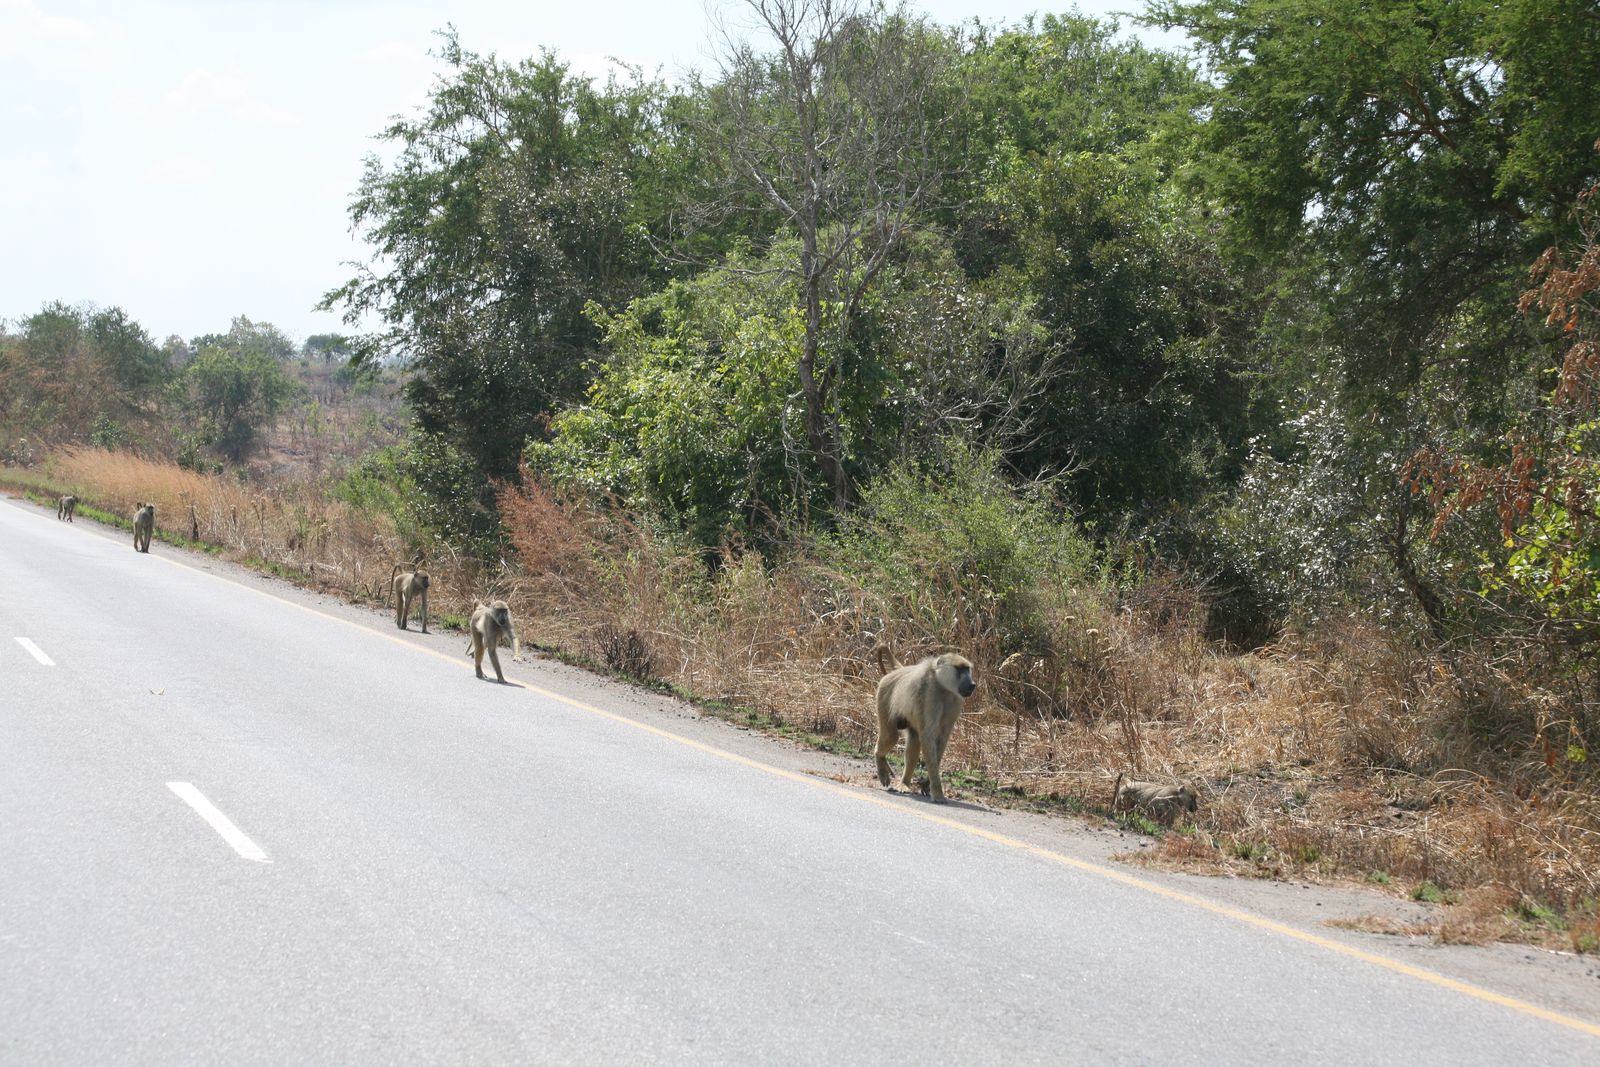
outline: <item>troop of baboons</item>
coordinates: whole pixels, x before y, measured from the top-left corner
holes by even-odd
[[[919,790],[935,802],[945,802],[940,766],[965,701],[976,689],[972,663],[957,652],[929,656],[909,665],[897,665],[884,643],[874,649],[882,675],[875,691],[878,731],[875,755],[877,775],[882,786],[890,786],[891,774],[887,756],[897,747],[902,731],[906,736],[904,787],[912,790],[919,762],[926,767],[926,779]],[[1194,814],[1198,808],[1197,792],[1188,784],[1173,785],[1131,780],[1119,773],[1112,793],[1111,810],[1115,814],[1133,810],[1169,827],[1182,814]],[[477,603],[469,619],[467,654],[473,657],[476,677],[486,679],[482,664],[486,652],[499,682],[506,683],[497,652],[502,640],[510,640],[514,660],[520,659],[520,644],[507,603],[503,599]],[[428,633],[428,592],[431,582],[420,556],[410,564],[393,564],[388,589],[394,603],[396,627],[407,630],[414,603],[419,607],[422,634]],[[135,551],[148,554],[155,523],[155,503],[137,502],[132,522]],[[69,493],[58,498],[57,520],[72,522],[78,499]]]
[[[497,680],[504,685],[505,679],[498,655],[498,647],[503,639],[512,643],[514,661],[521,658],[520,646],[508,604],[502,600],[493,600],[487,605],[480,602],[475,607],[468,627],[471,638],[466,654],[474,656],[477,678],[485,679],[481,661],[487,652]],[[407,630],[414,603],[419,613],[422,633],[428,634],[428,592],[432,582],[419,555],[409,564],[396,563],[392,567],[387,589],[394,602],[396,626]],[[154,532],[156,505],[152,502],[135,502],[132,518],[133,544],[137,552],[148,553]],[[72,522],[78,501],[76,495],[66,494],[57,499],[57,519]]]

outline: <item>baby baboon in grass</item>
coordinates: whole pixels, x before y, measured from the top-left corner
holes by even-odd
[[[75,495],[68,494],[60,497],[58,501],[58,510],[57,515],[58,519],[72,522],[76,505],[78,501]]]
[[[133,519],[133,538],[136,551],[148,553],[154,527],[155,513],[155,504],[139,502],[135,504],[136,509]]]
[[[513,624],[508,605],[502,600],[495,600],[487,605],[478,602],[470,618],[469,631],[471,641],[466,651],[474,657],[476,676],[481,679],[486,678],[481,667],[486,648],[499,683],[505,683],[497,653],[497,648],[502,637],[508,637],[512,643],[514,661],[520,658],[520,646]]]
[[[876,691],[878,726],[876,765],[881,785],[890,785],[890,769],[886,756],[897,745],[901,730],[907,731],[905,786],[911,789],[919,758],[926,762],[928,778],[922,791],[936,802],[945,801],[939,766],[962,708],[962,701],[976,689],[970,661],[955,652],[929,657],[908,666],[893,666],[886,646],[881,644],[875,649],[881,669],[885,671]]]
[[[391,593],[395,601],[397,628],[407,629],[407,622],[414,600],[420,600],[421,628],[423,633],[428,633],[427,599],[430,582],[429,576],[421,570],[422,562],[420,558],[413,565],[411,571],[401,571],[403,564],[394,564],[391,573]]]
[[[1133,809],[1166,826],[1171,826],[1182,812],[1192,814],[1197,811],[1197,794],[1190,785],[1167,785],[1124,779],[1124,775],[1119,772],[1113,794],[1112,803],[1113,813]]]

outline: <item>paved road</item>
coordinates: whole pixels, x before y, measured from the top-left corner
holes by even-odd
[[[1125,885],[1060,856],[968,829],[961,811],[780,771],[647,726],[535,690],[476,681],[456,635],[411,636],[320,614],[184,566],[165,544],[138,556],[124,537],[0,500],[0,1063],[720,1063],[1600,1063],[1600,1035],[1204,908]],[[537,687],[541,666],[522,664],[515,675]]]

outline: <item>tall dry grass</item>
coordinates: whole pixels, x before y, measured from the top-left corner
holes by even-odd
[[[221,548],[229,558],[259,562],[324,591],[335,592],[357,602],[388,604],[388,583],[394,563],[414,558],[416,548],[402,544],[393,520],[382,512],[368,512],[329,498],[322,488],[310,481],[279,481],[267,486],[244,482],[233,476],[202,473],[123,452],[83,448],[55,453],[45,461],[45,470],[56,484],[69,488],[87,505],[130,519],[136,501],[155,503],[157,532]],[[469,613],[476,597],[512,587],[504,574],[489,574],[481,564],[438,549],[428,561],[431,576],[430,609],[434,615]]]

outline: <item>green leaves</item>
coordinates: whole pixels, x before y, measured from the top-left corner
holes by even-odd
[[[448,436],[486,476],[510,477],[526,439],[544,435],[546,414],[582,393],[598,332],[583,310],[590,300],[618,308],[661,274],[645,238],[656,222],[648,173],[672,157],[659,122],[666,91],[658,84],[640,79],[597,86],[548,53],[514,64],[464,51],[451,31],[439,52],[452,71],[437,87],[424,116],[397,119],[383,135],[399,148],[392,165],[370,158],[350,216],[374,248],[373,265],[324,298],[323,307],[343,306],[352,322],[373,312],[386,324],[381,349],[409,361],[416,373],[407,389],[421,430]]]
[[[604,493],[618,493],[710,546],[732,536],[749,537],[776,518],[793,515],[804,496],[815,469],[796,480],[790,472],[809,465],[805,449],[795,447],[803,434],[793,396],[797,388],[795,364],[804,328],[788,288],[767,277],[729,270],[674,284],[614,315],[590,306],[613,355],[590,388],[588,401],[557,416],[551,442],[529,444],[529,465],[561,482]]]
[[[276,328],[263,324],[259,326],[242,317],[236,320],[230,333],[197,339],[198,352],[182,374],[181,384],[190,413],[206,431],[204,442],[235,463],[247,458],[258,443],[259,436],[299,387],[285,375],[282,362],[284,350],[292,354],[293,348]]]

